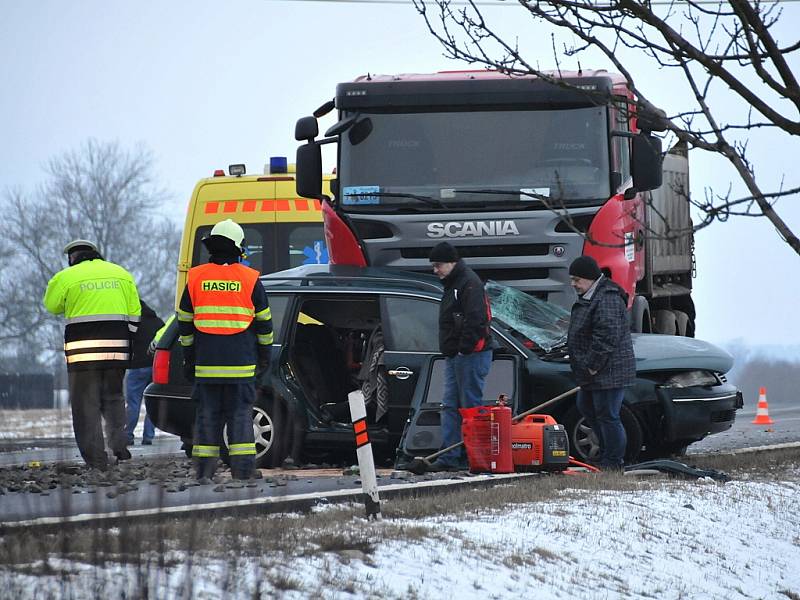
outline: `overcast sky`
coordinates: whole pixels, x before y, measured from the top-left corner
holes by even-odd
[[[16,185],[31,190],[42,178],[42,167],[48,158],[79,146],[88,138],[119,141],[128,148],[140,142],[154,151],[158,177],[174,197],[164,205],[164,215],[182,223],[187,200],[196,181],[232,163],[245,162],[250,172],[260,171],[270,155],[295,155],[293,132],[296,119],[333,97],[335,85],[364,73],[426,72],[469,67],[447,60],[412,5],[370,5],[336,2],[240,1],[219,2],[139,0],[135,1],[5,1],[0,28],[0,190]],[[799,336],[800,258],[789,250],[766,221],[739,219],[704,230],[697,235],[695,294],[698,336],[721,344],[738,337],[752,344],[797,344]],[[764,136],[752,141],[750,152],[764,181],[778,182],[786,174],[787,188],[797,184],[798,139]],[[486,9],[486,15],[503,31],[519,36],[521,47],[544,68],[553,66],[551,38],[547,29],[532,27],[517,6]],[[644,62],[629,67],[647,96],[669,112],[680,111],[681,94],[665,74]],[[707,185],[723,190],[736,179],[729,169],[694,152],[690,159],[692,194],[702,194]],[[785,5],[786,42],[795,42],[800,3]],[[800,232],[800,207],[793,197],[782,214],[796,232]],[[604,59],[589,65],[584,57],[583,68],[611,68]]]

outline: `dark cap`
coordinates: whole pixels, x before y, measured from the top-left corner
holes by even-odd
[[[443,263],[456,262],[460,259],[456,248],[447,242],[441,242],[435,246],[434,246],[429,255],[429,261]]]
[[[580,256],[572,262],[569,268],[569,275],[579,277],[584,279],[593,280],[599,279],[602,273],[595,259],[589,256]]]

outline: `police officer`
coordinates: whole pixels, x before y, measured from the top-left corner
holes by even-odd
[[[244,232],[235,221],[227,219],[216,224],[203,242],[210,254],[209,262],[190,269],[178,312],[180,341],[184,354],[184,372],[187,378],[195,381],[193,396],[198,405],[193,452],[198,480],[205,482],[213,475],[220,452],[223,424],[227,424],[228,448],[232,477],[245,480],[256,474],[254,468],[255,447],[252,417],[252,409],[255,398],[255,381],[268,369],[273,338],[270,307],[257,271],[238,262],[243,254]]]
[[[70,266],[55,274],[49,282],[43,300],[44,306],[50,313],[66,316],[64,341],[74,433],[80,453],[87,465],[98,470],[106,470],[108,463],[101,420],[105,420],[109,447],[119,462],[132,457],[126,446],[126,411],[122,387],[124,374],[130,359],[131,339],[138,326],[141,308],[134,279],[124,268],[104,260],[95,244],[86,240],[74,240],[64,248]]]

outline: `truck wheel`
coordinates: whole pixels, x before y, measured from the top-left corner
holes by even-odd
[[[572,407],[565,414],[562,420],[568,433],[571,455],[580,461],[597,462],[599,453],[599,444],[596,434],[580,414],[576,407]],[[626,465],[637,461],[641,452],[643,437],[642,429],[637,418],[624,403],[619,414],[626,433],[627,441],[625,455]]]
[[[676,334],[680,336],[687,336],[687,333],[689,325],[689,316],[685,313],[681,311],[677,310],[672,310],[676,320]]]
[[[631,310],[631,331],[634,333],[651,333],[651,318],[649,305],[647,300],[645,297],[636,295]]]
[[[696,311],[692,297],[689,295],[684,295],[682,296],[677,296],[670,299],[670,307],[677,312],[678,310],[686,315],[688,320],[686,325],[685,336],[690,337],[695,337],[695,327]]]
[[[677,325],[676,316],[674,312],[670,310],[657,310],[653,312],[654,320],[654,333],[670,335],[676,335],[677,331]]]

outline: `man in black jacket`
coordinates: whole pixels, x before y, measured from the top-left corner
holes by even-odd
[[[127,442],[130,447],[134,444],[134,430],[137,424],[144,390],[152,380],[152,356],[147,350],[156,333],[165,324],[155,312],[142,299],[141,304],[141,320],[137,331],[132,341],[132,358],[125,379],[125,395],[127,411]],[[142,445],[151,445],[154,437],[155,429],[148,416],[145,416]]]
[[[603,275],[595,259],[582,255],[573,261],[569,270],[571,284],[579,296],[572,308],[568,337],[568,345],[571,367],[576,381],[580,387],[576,401],[578,410],[596,434],[600,445],[599,465],[607,469],[620,469],[623,464],[626,445],[626,435],[620,417],[625,388],[633,384],[635,377],[635,364],[625,292],[615,283]]]
[[[484,383],[490,369],[492,360],[490,327],[491,313],[489,302],[482,281],[460,258],[455,248],[447,242],[442,242],[433,248],[429,256],[434,272],[444,283],[444,291],[439,314],[439,331],[440,351],[446,356],[445,379],[441,425],[443,449],[461,441],[461,417],[458,409],[480,406],[483,402]],[[452,471],[464,468],[463,452],[460,448],[440,456],[429,468],[433,471]]]

